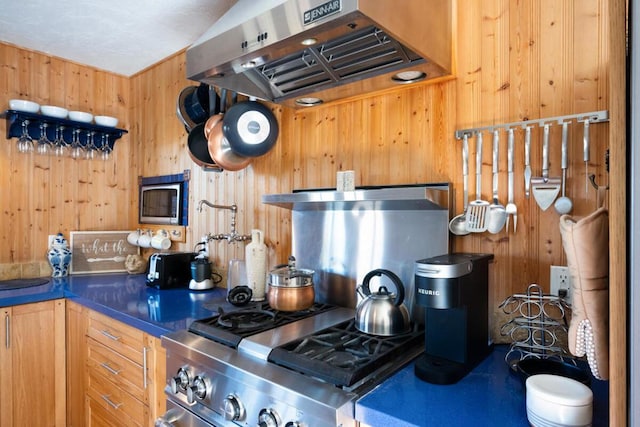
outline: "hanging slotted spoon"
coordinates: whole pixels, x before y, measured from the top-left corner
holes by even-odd
[[[466,216],[467,226],[467,230],[471,232],[483,232],[487,230],[487,214],[490,204],[488,201],[482,200],[482,147],[483,137],[480,131],[476,136],[476,200],[471,201],[468,206]]]

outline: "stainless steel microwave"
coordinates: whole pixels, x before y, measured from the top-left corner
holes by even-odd
[[[179,181],[169,182],[161,177],[156,177],[156,179],[145,178],[141,181],[139,189],[139,223],[146,224],[187,225],[188,201],[188,190],[187,181]]]

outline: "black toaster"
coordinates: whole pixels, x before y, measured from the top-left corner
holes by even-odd
[[[191,252],[171,252],[167,253],[155,253],[150,256],[147,270],[146,281],[146,285],[160,289],[188,287],[191,277],[190,264],[195,258],[196,254]]]

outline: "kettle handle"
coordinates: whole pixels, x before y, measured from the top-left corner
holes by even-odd
[[[404,288],[403,284],[401,280],[396,274],[389,270],[383,269],[376,269],[371,271],[364,277],[362,286],[361,287],[362,291],[365,296],[371,295],[371,292],[369,283],[371,279],[375,276],[380,276],[385,275],[391,279],[396,288],[396,297],[394,301],[394,306],[400,306],[404,300]]]

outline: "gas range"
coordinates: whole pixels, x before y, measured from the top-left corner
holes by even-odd
[[[354,326],[355,310],[316,303],[311,309],[293,313],[273,312],[266,303],[228,312],[223,309],[212,317],[194,322],[188,329],[163,336],[162,341],[167,351],[167,385],[165,389],[170,409],[164,418],[168,425],[296,427],[329,426],[356,426],[354,415],[356,400],[421,353],[424,348],[424,332],[417,329],[407,334],[391,337],[377,337],[357,331]],[[190,424],[169,421],[180,418],[194,417]]]

